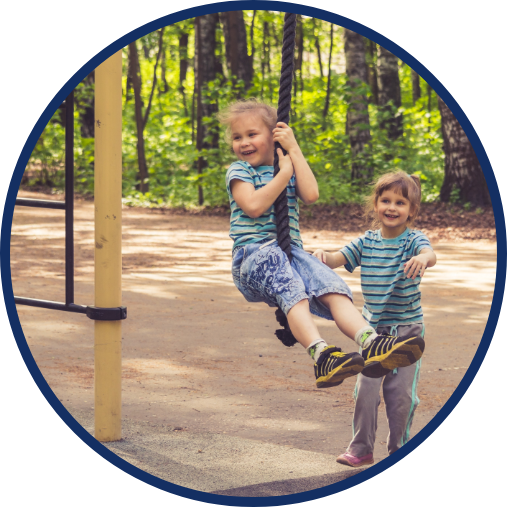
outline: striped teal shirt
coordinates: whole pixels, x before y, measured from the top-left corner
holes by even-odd
[[[263,187],[273,179],[274,166],[261,166],[254,168],[248,163],[243,161],[237,161],[232,164],[226,174],[226,181],[231,210],[230,227],[230,236],[234,242],[233,249],[240,246],[265,240],[276,239],[276,221],[274,205],[258,218],[250,218],[237,204],[233,197],[230,186],[232,180],[237,179],[244,181],[253,185],[256,190]],[[287,189],[287,193],[289,209],[289,220],[291,239],[294,244],[302,248],[302,241],[299,229],[299,209],[297,201],[295,175],[290,179]]]
[[[406,277],[404,271],[404,264],[413,257],[417,255],[425,248],[432,248],[429,240],[421,231],[406,229],[401,235],[393,239],[383,239],[380,230],[368,231],[362,236],[353,241],[341,250],[347,261],[345,268],[351,273],[356,267],[361,266],[361,285],[365,303],[362,314],[372,327],[392,325],[403,325],[423,322],[423,315],[421,305],[421,294],[419,289],[420,279],[419,275],[415,280]]]

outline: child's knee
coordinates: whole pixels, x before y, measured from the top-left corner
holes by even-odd
[[[329,293],[321,295],[317,298],[323,305],[330,309],[332,305],[336,303],[343,304],[352,303],[350,299],[347,295],[343,294],[333,293]]]

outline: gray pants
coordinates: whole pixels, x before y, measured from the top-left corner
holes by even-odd
[[[421,360],[409,366],[395,369],[384,377],[376,379],[358,374],[354,395],[356,401],[352,426],[353,438],[346,451],[358,458],[373,452],[377,427],[378,408],[380,404],[380,387],[382,387],[389,429],[387,444],[389,454],[393,453],[409,440],[409,434],[415,411],[419,403],[417,395],[417,386],[420,372]],[[419,324],[376,328],[379,334],[385,331],[391,334],[407,338],[417,336],[424,337],[424,324]]]

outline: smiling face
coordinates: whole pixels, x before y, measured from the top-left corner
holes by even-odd
[[[272,133],[266,125],[259,114],[253,112],[239,115],[231,124],[232,146],[234,152],[238,159],[248,162],[253,167],[257,167],[265,165],[273,165],[274,153],[274,143]]]
[[[384,190],[377,200],[374,209],[381,224],[381,233],[384,238],[395,238],[404,232],[407,226],[411,210],[411,204],[408,198],[403,197],[401,193],[396,192],[396,189]]]

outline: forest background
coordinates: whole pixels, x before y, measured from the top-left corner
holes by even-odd
[[[335,205],[360,202],[370,183],[380,174],[399,169],[420,176],[423,202],[442,202],[457,204],[480,215],[490,203],[486,182],[470,142],[452,113],[429,85],[411,68],[386,49],[354,32],[318,19],[298,15],[291,120],[296,137],[318,180],[320,193],[319,204]],[[284,13],[258,10],[210,14],[167,26],[129,44],[123,51],[123,196],[125,204],[134,206],[198,208],[228,206],[224,179],[227,168],[234,158],[215,113],[237,99],[253,97],[277,105]],[[22,188],[50,188],[58,193],[64,189],[65,114],[61,109],[55,112],[36,145],[21,183]],[[75,170],[76,192],[92,196],[94,185],[94,72],[75,88]]]

